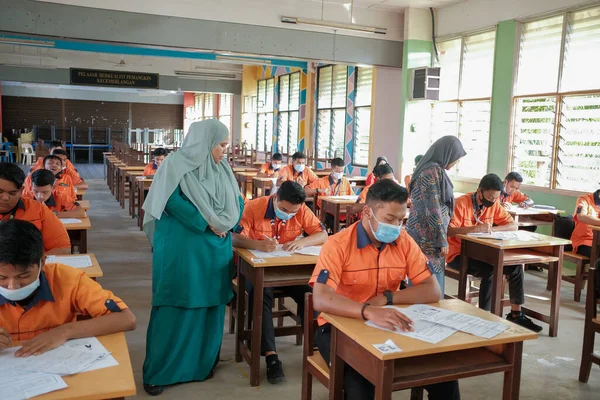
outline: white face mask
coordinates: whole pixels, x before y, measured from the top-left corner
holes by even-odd
[[[273,169],[274,170],[276,171],[280,169],[281,168],[281,164],[274,164],[272,163],[271,165]]]
[[[0,295],[10,301],[20,301],[25,299],[29,297],[40,285],[41,263],[41,259],[40,261],[38,275],[35,281],[26,286],[13,290],[1,287],[0,288]]]
[[[298,173],[302,173],[303,172],[305,168],[305,164],[294,164],[294,168]]]
[[[337,180],[341,179],[344,175],[344,173],[342,172],[334,172],[333,171],[332,176]]]

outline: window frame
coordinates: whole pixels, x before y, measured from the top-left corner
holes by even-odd
[[[256,151],[265,152],[271,151],[273,147],[273,143],[271,143],[271,148],[268,147],[269,139],[268,141],[266,129],[265,130],[264,141],[263,146],[264,144],[263,150],[259,150],[259,138],[260,122],[261,116],[266,117],[265,121],[271,120],[271,135],[273,134],[274,126],[274,98],[276,85],[275,82],[275,77],[268,78],[257,80],[257,93],[256,116],[256,133],[254,142]],[[268,101],[269,95],[270,95],[273,102],[273,108],[262,112],[259,111],[259,102],[262,100],[259,98],[260,92],[260,86],[261,82],[265,82],[265,108]],[[269,81],[273,81],[273,88],[270,94],[269,92]]]
[[[330,121],[329,125],[330,129],[328,141],[329,145],[325,158],[330,159],[336,157],[335,148],[331,157],[328,156],[335,138],[335,133],[333,130],[334,111],[344,110],[344,116],[347,112],[348,79],[348,68],[345,64],[346,74],[344,96],[345,101],[343,107],[333,107],[332,105],[329,107],[319,108],[319,95],[321,82],[320,73],[321,70],[327,68],[331,68],[332,72],[331,93],[330,99],[332,104],[334,95],[333,90],[335,81],[334,72],[335,67],[341,64],[329,64],[317,68],[316,77],[316,118],[315,141],[314,139],[315,147],[315,152],[316,158],[321,158],[319,152],[319,111],[330,111]],[[340,158],[344,159],[344,153],[341,153]],[[345,116],[344,118],[344,125],[345,123]]]
[[[302,72],[300,71],[296,71],[288,74],[278,76],[279,85],[278,90],[278,94],[279,104],[281,104],[282,94],[282,90],[281,79],[288,76],[289,82],[287,94],[288,96],[287,101],[288,109],[284,111],[279,108],[277,116],[277,124],[278,128],[277,135],[277,152],[281,151],[284,154],[292,154],[290,147],[290,139],[292,138],[291,125],[291,121],[290,116],[297,112],[297,128],[295,136],[296,150],[293,152],[297,151],[298,140],[299,136],[300,114],[300,99]],[[298,75],[298,107],[293,109],[290,107],[292,96],[292,78],[294,75]],[[286,143],[287,148],[285,149],[281,148],[279,139],[281,134],[281,120],[284,114],[287,115],[287,125],[286,134],[287,138]]]

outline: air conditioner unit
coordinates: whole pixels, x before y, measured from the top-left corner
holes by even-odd
[[[411,70],[412,84],[410,94],[410,100],[439,100],[440,80],[440,68],[436,67],[430,68],[424,67],[422,68],[416,68]]]

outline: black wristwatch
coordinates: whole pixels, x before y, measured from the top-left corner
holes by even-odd
[[[384,296],[386,297],[387,301],[386,305],[392,305],[393,303],[393,292],[389,290],[385,290],[383,293]]]

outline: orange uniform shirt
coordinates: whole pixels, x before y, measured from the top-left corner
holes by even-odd
[[[54,212],[71,211],[77,209],[79,205],[74,198],[70,198],[61,192],[54,189],[49,199],[44,203],[50,210]],[[24,193],[23,196],[31,199],[35,200],[32,193]]]
[[[77,171],[73,168],[71,168],[67,167],[67,168],[63,170],[63,175],[68,175],[71,179],[74,186],[84,182]]]
[[[270,162],[266,162],[261,166],[260,171],[261,173],[266,174],[267,174],[267,177],[278,177],[281,170],[281,168],[278,170],[273,169],[271,164]]]
[[[73,182],[71,177],[67,173],[62,173],[60,179],[56,179],[54,185],[54,190],[62,193],[69,198],[76,198],[76,194]],[[23,186],[24,188],[23,192],[26,196],[30,194],[33,199],[32,182],[31,173],[26,179]]]
[[[273,200],[275,195],[267,197],[261,197],[247,201],[245,205],[241,219],[236,230],[237,233],[255,240],[266,240],[265,235],[271,238],[276,238],[282,244],[292,241],[301,236],[303,232],[309,235],[325,230],[320,221],[304,203],[297,213],[289,221],[282,221],[276,217]]]
[[[510,195],[503,193],[500,198],[502,203],[514,203],[519,204],[530,199],[530,198],[518,190],[516,190]]]
[[[574,250],[576,252],[579,246],[583,245],[588,246],[592,246],[593,235],[593,231],[588,224],[580,222],[578,218],[579,215],[585,215],[600,218],[600,190],[593,193],[578,197],[574,214],[575,228],[572,234],[571,239]]]
[[[310,168],[306,167],[305,168],[302,173],[297,173],[292,165],[288,165],[281,168],[279,172],[279,177],[285,181],[292,180],[296,182],[301,178],[304,180],[306,186],[311,184],[319,178]]]
[[[313,189],[330,189],[330,193],[329,196],[342,196],[353,195],[354,193],[348,179],[343,177],[336,182],[335,183],[331,175],[317,179],[311,184],[306,187]],[[319,199],[317,205],[320,209],[321,205],[321,202]],[[319,197],[327,195],[319,193]]]
[[[62,248],[71,248],[71,243],[67,232],[64,226],[57,216],[53,214],[49,208],[42,204],[30,198],[21,197],[15,209],[10,213],[4,215],[0,214],[0,220],[3,222],[13,219],[24,220],[32,223],[41,231],[43,238],[45,252],[55,249]]]
[[[374,172],[370,172],[367,176],[365,183],[365,186],[369,186],[375,183],[376,179],[373,173]]]
[[[360,193],[358,198],[357,203],[366,203],[366,198],[370,186],[365,186]]]
[[[427,278],[432,275],[427,263],[427,259],[413,239],[403,230],[397,240],[389,244],[383,244],[381,249],[377,249],[371,242],[362,224],[362,220],[328,238],[323,247],[311,278],[309,284],[314,287],[315,282],[324,283],[331,287],[337,293],[357,302],[364,303],[373,296],[380,295],[386,290],[398,291],[401,281],[408,277],[413,285],[417,285]],[[324,319],[319,316],[318,321],[319,325],[326,323]]]
[[[8,300],[0,295],[0,326],[8,331],[14,341],[29,340],[44,332],[62,325],[76,321],[78,314],[88,315],[94,318],[111,313],[117,307],[122,310],[128,308],[124,302],[110,291],[104,289],[96,282],[89,278],[80,270],[60,264],[50,263],[44,266],[40,275],[40,286],[29,302],[27,312],[20,304]],[[108,300],[112,300],[112,304],[107,304]]]
[[[141,175],[146,176],[155,175],[158,168],[158,166],[153,162],[149,163],[151,164],[146,165],[146,168],[144,168],[144,173]]]
[[[508,224],[514,221],[512,217],[501,204],[499,201],[496,201],[492,207],[478,207],[474,198],[474,193],[467,193],[456,200],[454,209],[454,213],[449,225],[451,227],[469,227],[477,225],[477,220],[500,226]],[[454,258],[460,254],[461,248],[461,240],[454,236],[448,238],[449,251],[446,257],[447,263],[451,262]]]

